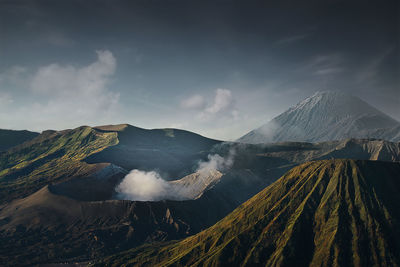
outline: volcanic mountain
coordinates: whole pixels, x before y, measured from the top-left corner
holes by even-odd
[[[105,259],[98,264],[110,266],[120,266],[124,264],[131,266],[399,266],[400,244],[400,163],[351,160],[324,160],[305,163],[291,170],[281,178],[246,202],[213,226],[204,231],[180,241],[142,246]]]
[[[31,140],[0,153],[0,203],[27,196],[50,183],[57,183],[78,178],[93,176],[99,176],[98,172],[111,164],[116,167],[110,169],[119,170],[120,174],[125,175],[124,170],[138,169],[147,170],[157,170],[167,177],[182,177],[193,172],[193,167],[201,158],[206,158],[210,149],[221,141],[209,139],[191,132],[175,129],[156,129],[148,130],[125,124],[97,127],[82,126],[77,128],[60,131],[45,131]],[[105,180],[97,179],[98,183]],[[104,172],[99,175],[104,177]]]
[[[81,126],[75,129],[60,131],[46,131],[33,139],[0,153],[0,244],[0,265],[30,265],[44,263],[71,262],[93,260],[147,243],[162,242],[184,238],[197,233],[211,226],[292,168],[307,161],[336,158],[353,158],[369,160],[400,161],[400,144],[381,140],[355,139],[317,143],[288,142],[262,145],[218,142],[187,131],[173,129],[163,129],[147,130],[128,125],[112,125],[96,127]],[[163,198],[158,201],[140,201],[115,199],[116,187],[132,169],[156,171],[171,184],[181,201],[173,201],[169,198]],[[200,162],[207,163],[210,158],[230,161],[230,168],[219,171],[212,170],[205,176],[198,171]]]
[[[260,143],[290,141],[296,141],[315,142],[337,140],[352,138],[377,138],[392,141],[400,141],[400,123],[357,97],[339,92],[329,91],[318,92],[276,117],[266,124],[250,132],[238,139],[239,142],[250,143]]]

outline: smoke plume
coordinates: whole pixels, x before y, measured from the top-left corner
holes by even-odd
[[[164,199],[170,199],[170,195],[172,187],[168,182],[163,179],[157,172],[153,171],[148,172],[135,169],[125,176],[125,177],[120,184],[116,187],[117,197],[120,199],[125,199],[143,201],[156,201]]]
[[[228,153],[225,157],[220,156],[219,154],[209,154],[208,156],[208,160],[206,161],[201,161],[198,163],[198,167],[196,171],[202,173],[207,173],[213,170],[217,170],[222,172],[227,170],[227,169],[231,168],[234,162],[235,151],[234,149],[230,149]]]
[[[116,187],[117,197],[119,199],[124,199],[142,201],[176,200],[183,200],[194,199],[188,196],[197,196],[202,194],[202,192],[206,187],[203,183],[211,175],[215,175],[215,171],[223,172],[230,168],[233,164],[235,154],[234,150],[230,150],[228,154],[224,157],[217,154],[208,155],[208,160],[199,162],[196,172],[199,174],[196,182],[186,182],[185,178],[176,181],[170,182],[164,180],[159,173],[152,171],[148,172],[135,169],[125,176],[121,183]],[[215,178],[216,179],[220,179],[220,176]]]

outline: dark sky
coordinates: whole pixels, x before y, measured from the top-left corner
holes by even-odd
[[[175,127],[191,130],[207,136],[224,139],[234,139],[255,128],[317,91],[332,90],[347,92],[360,97],[400,121],[399,61],[400,14],[398,1],[167,1],[0,1],[0,128],[28,129],[37,130],[70,128],[85,124],[128,123],[144,128]]]

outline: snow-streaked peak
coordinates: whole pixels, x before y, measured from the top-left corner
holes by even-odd
[[[258,143],[288,141],[307,141],[312,142],[334,140],[350,138],[380,138],[394,141],[398,134],[392,129],[397,129],[400,123],[375,108],[359,98],[355,96],[340,92],[334,91],[318,91],[311,96],[305,99],[278,116],[266,124],[240,138],[238,141],[249,143]]]

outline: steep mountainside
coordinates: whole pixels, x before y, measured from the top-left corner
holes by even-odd
[[[30,141],[24,143],[0,154],[0,203],[6,202],[18,198],[26,196],[38,190],[49,183],[65,181],[77,177],[81,177],[90,176],[106,166],[108,164],[86,164],[82,160],[91,154],[98,152],[108,146],[118,144],[117,133],[99,133],[89,127],[84,126],[71,130],[67,130],[58,132],[52,131],[46,131]]]
[[[60,132],[46,131],[34,139],[0,154],[0,243],[7,245],[0,246],[1,260],[11,265],[88,260],[105,256],[146,243],[184,238],[197,233],[212,225],[293,167],[312,159],[349,158],[400,161],[400,144],[377,140],[350,140],[318,143],[282,143],[263,145],[217,142],[189,132],[171,129],[145,130],[127,125],[93,127],[86,126]],[[131,168],[159,171],[163,177],[171,178],[170,184],[179,185],[187,197],[195,200],[146,202],[115,200],[115,188]],[[230,162],[230,167],[221,171],[211,170],[209,175],[202,177],[192,171],[199,169],[199,160],[206,164],[212,158],[217,158],[222,162]]]
[[[133,168],[141,168],[144,161],[147,168],[158,170],[162,173],[173,172],[191,173],[197,166],[197,162],[206,158],[211,147],[219,142],[188,132],[174,129],[146,130],[127,125],[114,126],[91,127],[83,126],[75,129],[62,131],[46,131],[35,138],[0,154],[0,213],[1,265],[29,264],[72,259],[88,259],[105,255],[148,242],[182,238],[208,227],[227,214],[239,204],[235,201],[223,200],[215,194],[194,201],[176,202],[171,201],[149,202],[137,202],[112,199],[115,192],[114,188],[129,171],[109,162],[125,160]],[[84,162],[87,158],[113,146],[126,153],[117,157],[113,154],[107,153],[100,155],[104,160],[97,163]],[[207,184],[198,190],[196,198],[201,196],[211,185]],[[222,203],[207,212],[203,212],[212,203]],[[217,180],[221,175],[216,175]]]
[[[0,265],[4,266],[27,265],[70,259],[81,260],[86,260],[91,257],[98,257],[109,251],[117,251],[143,243],[147,238],[148,242],[155,240],[162,241],[168,234],[171,239],[181,238],[188,235],[191,230],[182,218],[176,218],[170,213],[174,211],[174,203],[170,205],[166,202],[136,202],[117,200],[90,202],[80,201],[54,194],[51,187],[47,186],[26,198],[15,201],[9,205],[0,209],[0,239],[1,243],[0,250]]]
[[[21,131],[11,130],[0,129],[0,151],[3,151],[23,143],[24,142],[28,141],[39,135],[39,133],[22,130]]]
[[[260,143],[290,141],[296,141],[315,142],[353,138],[378,138],[391,141],[400,141],[400,123],[358,98],[353,96],[342,93],[329,91],[319,92],[297,104],[259,128],[252,131],[237,140],[246,143]]]
[[[171,129],[146,130],[128,125],[93,127],[83,126],[72,130],[56,131],[46,131],[35,138],[0,154],[0,203],[29,195],[50,183],[63,182],[73,179],[92,176],[111,163],[123,170],[124,167],[128,170],[135,168],[142,169],[156,169],[167,176],[171,173],[185,175],[191,173],[197,161],[206,157],[211,147],[219,142],[186,131]]]
[[[103,260],[98,264],[117,266],[124,264],[132,266],[399,266],[400,240],[400,163],[347,160],[325,160],[306,163],[294,168],[277,181],[243,204],[218,223],[204,231],[186,239],[169,243],[148,245],[121,253]]]
[[[102,257],[146,243],[156,242],[180,239],[197,233],[213,224],[226,215],[241,203],[242,199],[235,201],[225,195],[209,191],[205,192],[195,200],[179,201],[159,201],[151,202],[119,200],[84,201],[72,197],[76,196],[73,190],[60,189],[58,185],[49,185],[25,198],[16,200],[6,205],[0,205],[0,265],[12,266],[71,261],[85,261]],[[62,194],[66,191],[71,197]],[[83,194],[77,193],[80,199]],[[87,194],[91,194],[90,186]],[[254,191],[246,194],[254,194]]]

